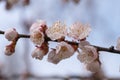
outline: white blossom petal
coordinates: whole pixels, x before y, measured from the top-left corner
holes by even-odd
[[[56,40],[66,36],[67,32],[67,29],[65,24],[60,22],[61,21],[59,21],[55,22],[52,26],[53,27],[49,27],[46,31],[47,36],[51,39],[54,40]]]
[[[86,64],[91,62],[94,61],[93,56],[93,54],[89,53],[82,52],[82,53],[77,56],[77,57],[81,62],[86,63]]]
[[[36,45],[37,45],[41,46],[44,41],[44,36],[43,32],[42,32],[39,30],[34,30],[30,35],[30,40]]]
[[[78,59],[79,60],[84,63],[87,64],[92,62],[98,58],[98,53],[96,49],[97,48],[95,48],[92,46],[85,46],[84,51],[83,49],[81,53],[80,51],[77,57]]]
[[[78,23],[74,23],[69,29],[69,31],[68,36],[69,36],[75,39],[80,40],[81,40],[87,37],[91,31],[91,29],[89,25],[87,24],[83,25],[82,23],[76,22]]]
[[[33,50],[32,57],[37,59],[42,60],[44,56],[48,53],[48,45],[45,43],[44,42],[40,48],[38,45],[34,51]]]
[[[31,27],[30,28],[30,33],[34,32],[36,30],[45,31],[43,30],[45,26],[46,28],[46,22],[43,20],[38,20],[37,22],[33,23]]]
[[[74,53],[74,51],[73,47],[69,44],[65,42],[61,42],[57,45],[56,50],[56,54],[63,59],[71,57]]]
[[[82,49],[87,45],[89,45],[91,44],[87,41],[80,41],[79,45],[77,46]]]
[[[53,63],[56,64],[62,60],[63,59],[69,58],[70,57],[74,54],[74,50],[72,46],[65,42],[61,42],[57,45],[56,49],[54,49],[50,52],[48,54],[48,61]]]
[[[49,52],[48,55],[48,61],[55,64],[59,63],[61,60],[56,54],[56,50],[53,50]]]
[[[45,55],[43,51],[37,48],[33,51],[32,56],[32,57],[37,59],[42,60],[44,55]]]

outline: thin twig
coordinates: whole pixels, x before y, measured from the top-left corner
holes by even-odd
[[[93,45],[95,47],[96,47],[98,51],[102,51],[114,53],[120,54],[120,51],[113,48],[110,47],[112,47],[114,46],[109,47],[109,48],[101,47]]]
[[[98,46],[92,45],[93,46],[96,48],[97,48],[98,51],[102,51],[109,52],[113,53],[120,54],[120,51],[115,49],[114,50],[114,46],[112,46],[108,48]],[[30,38],[30,35],[23,34],[19,34],[19,38]],[[79,43],[76,42],[66,41],[67,42],[70,44],[74,45],[78,45]],[[59,42],[56,40],[54,40],[54,41],[49,38],[44,39],[47,41]],[[4,34],[4,31],[0,30],[0,34]]]
[[[20,34],[19,33],[19,38],[30,38],[30,35]]]

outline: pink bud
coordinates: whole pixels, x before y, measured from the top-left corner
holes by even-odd
[[[9,56],[13,54],[15,51],[15,42],[11,42],[11,44],[7,45],[5,49],[5,54]]]
[[[16,29],[12,28],[7,30],[6,30],[4,34],[6,39],[8,39],[8,41],[12,41],[16,38],[18,37],[18,32],[17,34]]]
[[[30,33],[33,32],[35,31],[33,30],[39,30],[43,32],[45,32],[45,31],[47,28],[46,22],[43,20],[38,20],[37,22],[33,23],[31,27],[30,28]]]

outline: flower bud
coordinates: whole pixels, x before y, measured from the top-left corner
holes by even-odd
[[[18,31],[17,33],[16,29],[12,28],[7,30],[6,30],[4,34],[6,39],[9,41],[12,41],[18,37]]]
[[[11,42],[11,44],[7,45],[5,48],[5,55],[9,55],[8,56],[12,55],[15,51],[15,42]]]
[[[46,22],[43,20],[38,20],[37,22],[33,23],[31,27],[30,28],[30,33],[35,31],[36,30],[40,30],[41,32],[45,32],[45,31],[47,28]]]

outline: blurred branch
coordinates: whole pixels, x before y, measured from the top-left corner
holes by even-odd
[[[5,34],[3,33],[5,32],[0,30],[0,34]]]
[[[120,51],[115,49],[114,50],[114,46],[112,46],[108,48],[98,46],[92,45],[93,46],[96,48],[97,48],[98,51],[102,51],[114,53],[120,54]],[[19,38],[30,38],[30,35],[23,34],[19,34]],[[79,46],[77,45],[80,43],[74,42],[73,42],[65,40],[65,42],[68,42],[70,44]],[[48,41],[58,42],[60,41],[54,40],[54,41],[47,37],[45,40]],[[0,34],[4,34],[4,31],[0,30]]]
[[[34,79],[39,80],[50,80],[48,79],[53,80],[51,79],[59,80],[57,79],[62,80],[69,80],[73,79],[82,80],[96,80],[96,79],[92,77],[94,76],[90,76],[88,77],[82,76],[70,75],[65,77],[61,76],[38,76],[30,75],[28,76],[24,79],[21,80],[31,79],[32,80],[32,79],[36,80]],[[14,75],[10,77],[5,77],[5,76],[1,79],[0,80],[18,80],[18,78],[22,77],[19,75]],[[119,78],[106,78],[106,80],[120,80]],[[101,80],[105,80],[103,77]]]

